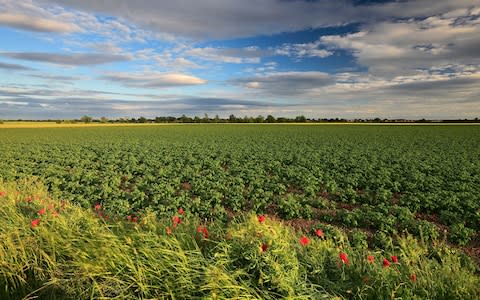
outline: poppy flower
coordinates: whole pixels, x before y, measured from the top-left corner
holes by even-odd
[[[167,235],[171,235],[172,233],[172,229],[170,227],[166,227],[166,231]]]
[[[2,191],[0,191],[0,197],[2,197],[6,195],[6,192]]]
[[[178,210],[178,212],[180,215],[184,215],[185,212],[183,208],[181,206]]]
[[[414,273],[412,274],[411,274],[410,278],[412,282],[416,282],[417,278],[416,274]]]
[[[97,211],[101,209],[102,205],[101,207],[101,204],[97,204],[99,203],[95,204],[94,208],[96,209],[94,210],[98,210]]]
[[[44,208],[40,209],[37,213],[39,214],[37,215],[41,215],[40,216],[45,214],[46,213],[46,209]]]
[[[318,237],[324,237],[324,233],[322,229],[317,229],[316,232],[315,232]]]
[[[128,215],[127,218],[128,221],[131,221],[132,220],[132,216],[130,215]]]
[[[264,243],[261,245],[261,248],[262,252],[266,252],[268,248],[268,244]]]
[[[33,229],[34,228],[39,225],[40,221],[40,219],[35,219],[31,221],[31,225]]]
[[[173,224],[173,228],[176,228],[177,225],[182,223],[182,221],[180,217],[179,216],[175,216],[172,218]]]
[[[391,256],[391,259],[393,263],[398,264],[398,260],[397,256]]]
[[[197,233],[201,233],[204,238],[208,238],[209,235],[208,230],[206,226],[201,225],[197,227]]]
[[[133,217],[132,220],[134,223],[138,223],[138,217]]]
[[[207,229],[205,226],[202,231],[203,236],[204,238],[208,238],[209,234]]]
[[[302,236],[300,239],[300,243],[304,246],[307,246],[308,245],[310,241],[309,240],[306,236]]]
[[[347,254],[343,252],[342,251],[339,255],[340,258],[344,264],[349,265],[349,260]]]
[[[389,267],[390,265],[390,261],[385,258],[383,260],[383,266],[385,267]]]
[[[262,215],[258,216],[258,219],[259,223],[264,223],[266,219],[266,216],[265,215]]]
[[[367,259],[368,263],[373,263],[375,259],[374,256],[370,255],[368,255]]]

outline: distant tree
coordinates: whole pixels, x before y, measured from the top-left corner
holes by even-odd
[[[148,120],[144,117],[142,115],[139,119],[138,117],[138,122],[141,123],[146,123],[147,121]]]
[[[258,123],[263,123],[265,119],[262,115],[258,115],[255,119],[255,122]]]
[[[180,122],[185,123],[191,123],[193,121],[192,118],[189,117],[184,114],[179,118],[179,120]]]
[[[220,123],[222,121],[219,116],[218,113],[216,116],[215,114],[214,122],[216,123]]]
[[[295,122],[306,122],[306,117],[302,115],[301,115],[299,117],[298,115],[295,119]]]
[[[100,123],[107,123],[108,122],[108,118],[104,116],[103,115],[100,119]]]
[[[203,123],[209,123],[210,121],[209,117],[207,113],[206,114],[205,112],[204,117],[202,120]]]
[[[275,117],[271,116],[273,115],[268,115],[266,119],[266,122],[269,123],[274,123],[276,121]]]
[[[244,116],[243,121],[245,123],[252,123],[254,122],[254,118],[246,116]]]
[[[237,120],[236,116],[233,114],[232,113],[229,117],[228,121],[231,123],[235,123]]]
[[[87,123],[91,123],[93,119],[92,117],[85,115],[81,117],[80,120],[82,122]]]
[[[201,123],[202,119],[198,116],[195,116],[194,118],[194,122],[197,123]]]

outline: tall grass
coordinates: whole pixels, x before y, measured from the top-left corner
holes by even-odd
[[[478,299],[480,292],[480,280],[475,265],[466,257],[441,243],[433,246],[427,245],[409,236],[399,238],[397,244],[386,250],[371,250],[351,247],[346,236],[321,238],[308,234],[309,243],[303,246],[299,241],[301,234],[281,222],[270,218],[261,224],[255,215],[245,214],[227,224],[211,222],[205,225],[187,212],[183,215],[177,215],[183,222],[174,226],[171,219],[159,220],[153,212],[141,217],[137,224],[123,217],[113,216],[107,221],[100,210],[86,210],[66,202],[50,198],[43,186],[30,181],[13,183],[0,182],[0,232],[0,299],[48,299],[184,299],[188,298],[217,299],[276,299],[280,298],[317,299],[351,298],[366,299],[410,298],[439,299]],[[399,263],[384,267],[381,260],[392,255],[398,256]],[[203,231],[197,232],[199,225],[208,227],[208,239]],[[349,263],[345,264],[339,257],[339,253],[347,254]],[[367,255],[374,255],[374,262],[368,262]],[[30,222],[38,218],[40,222],[36,227]]]

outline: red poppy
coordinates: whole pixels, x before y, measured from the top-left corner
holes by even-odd
[[[262,252],[266,252],[268,248],[268,244],[264,243],[261,245],[261,248]]]
[[[383,260],[383,266],[385,267],[389,267],[390,265],[390,261],[385,258]]]
[[[414,273],[412,274],[411,274],[410,278],[412,282],[416,282],[417,278],[416,274]]]
[[[185,212],[183,208],[181,206],[178,210],[178,212],[180,215],[184,215]]]
[[[130,215],[128,215],[127,218],[128,221],[131,221],[132,220],[132,216]]]
[[[391,259],[393,263],[398,264],[398,260],[397,256],[391,256]]]
[[[2,197],[6,195],[6,192],[2,191],[0,191],[0,197]]]
[[[166,227],[166,231],[167,235],[171,235],[172,233],[172,229],[170,227]]]
[[[182,221],[180,217],[179,216],[175,216],[172,218],[173,224],[173,228],[176,228],[177,225],[182,223]]]
[[[98,210],[97,211],[101,209],[102,205],[101,207],[101,204],[97,204],[99,203],[95,204],[94,208],[96,209],[94,210]]]
[[[347,254],[343,252],[342,251],[339,255],[340,258],[344,264],[349,265],[349,260]]]
[[[208,238],[209,235],[208,230],[206,226],[201,225],[197,227],[197,233],[201,233],[204,238]]]
[[[309,240],[306,236],[302,236],[300,239],[300,243],[304,246],[307,246],[308,245],[310,241]]]
[[[133,217],[132,220],[134,223],[138,223],[138,217]]]
[[[35,219],[31,221],[31,225],[33,229],[34,228],[39,225],[40,221],[40,219]]]
[[[262,215],[258,216],[258,219],[259,223],[264,223],[266,219],[266,216],[265,215]]]
[[[315,232],[318,237],[324,237],[324,233],[322,229],[317,229],[316,232]]]
[[[209,234],[207,228],[208,227],[204,227],[202,231],[203,236],[204,238],[208,238]]]
[[[368,263],[373,263],[375,259],[374,256],[370,255],[368,255],[367,259]]]
[[[37,215],[41,215],[40,216],[45,214],[46,213],[46,209],[44,208],[40,209],[37,213],[39,214]]]

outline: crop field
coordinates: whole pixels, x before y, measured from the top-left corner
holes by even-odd
[[[0,283],[5,286],[0,295],[89,298],[277,298],[281,297],[382,299],[387,298],[473,299],[479,297],[480,217],[480,126],[460,126],[262,125],[202,125],[140,126],[108,126],[69,128],[1,128],[0,133]],[[186,281],[174,287],[166,281]]]

